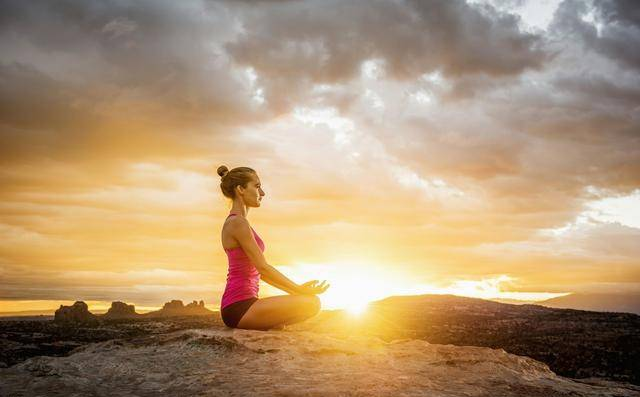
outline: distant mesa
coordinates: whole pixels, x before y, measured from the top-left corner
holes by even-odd
[[[84,301],[76,301],[73,305],[69,306],[61,305],[59,309],[55,313],[54,321],[60,323],[66,323],[81,324],[94,325],[98,323],[98,320],[97,316],[89,312],[88,307]]]
[[[199,302],[193,301],[185,306],[181,300],[172,300],[172,301],[165,303],[162,309],[144,314],[145,317],[165,317],[180,316],[203,315],[209,315],[214,313],[204,307],[204,301],[200,300]]]
[[[108,319],[114,319],[135,318],[141,315],[135,312],[135,306],[124,303],[124,302],[117,301],[112,303],[110,309],[104,314],[103,318]]]
[[[539,302],[536,304],[554,308],[566,308],[582,310],[605,312],[622,312],[640,314],[640,294],[626,294],[622,293],[618,294],[590,293],[575,293]]]
[[[172,300],[169,302],[165,303],[162,309],[144,314],[136,313],[135,306],[119,301],[112,302],[110,309],[103,315],[95,315],[88,311],[88,307],[85,302],[79,301],[75,302],[72,306],[61,306],[55,313],[54,321],[60,323],[87,324],[97,324],[101,319],[108,320],[146,318],[150,318],[186,316],[191,316],[212,315],[213,312],[205,308],[204,301],[193,301],[185,306],[181,300]]]

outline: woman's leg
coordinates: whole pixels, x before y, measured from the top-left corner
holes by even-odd
[[[284,325],[293,324],[297,322],[303,321],[316,315],[320,310],[320,299],[315,295],[283,295],[260,299],[251,306],[238,323],[237,328],[264,330]]]

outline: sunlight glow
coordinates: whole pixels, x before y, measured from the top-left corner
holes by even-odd
[[[636,189],[630,195],[622,196],[604,197],[598,200],[593,201],[587,204],[588,211],[585,214],[600,222],[617,223],[634,228],[640,228],[640,189]]]
[[[415,277],[395,271],[393,272],[377,264],[351,263],[329,263],[324,265],[314,264],[301,264],[294,266],[278,266],[282,271],[300,282],[316,279],[325,280],[331,285],[327,291],[319,296],[322,302],[322,308],[328,310],[344,309],[352,315],[357,316],[365,312],[369,302],[383,299],[390,296],[430,294],[447,294],[485,299],[506,299],[527,302],[544,300],[568,294],[568,293],[534,292],[505,291],[509,285],[513,285],[516,279],[506,275],[499,275],[495,277],[476,280],[454,280],[444,287],[427,284],[415,284]]]
[[[438,293],[442,293],[484,299],[508,299],[526,301],[539,301],[566,295],[569,293],[529,292],[503,291],[503,286],[516,280],[508,275],[500,275],[493,278],[487,278],[479,280],[459,280],[454,282],[448,287],[440,289]]]
[[[576,216],[574,220],[556,228],[542,229],[539,231],[543,235],[559,237],[598,226],[599,223],[615,223],[632,228],[640,229],[640,189],[636,189],[628,195],[624,196],[609,196],[607,191],[601,190],[591,186],[585,190],[590,194],[598,197],[597,199],[587,202],[582,212]]]
[[[324,265],[312,264],[304,264],[288,267],[282,271],[287,274],[291,274],[294,279],[301,281],[305,281],[313,279],[326,280],[331,286],[327,291],[319,296],[322,302],[323,309],[345,309],[354,314],[360,314],[365,310],[368,303],[398,293],[396,286],[407,285],[408,280],[403,279],[400,275],[385,271],[381,266],[359,263],[329,263]]]
[[[19,300],[15,301],[4,301],[0,302],[0,313],[4,314],[19,313],[23,315],[27,314],[32,315],[53,315],[56,310],[62,305],[69,306],[73,305],[75,301],[71,300]],[[88,300],[84,301],[87,305],[90,312],[97,314],[105,313],[111,306],[111,301],[99,301]],[[160,307],[139,305],[131,302],[126,302],[129,304],[134,304],[137,313],[143,313],[160,309]]]
[[[358,316],[362,314],[367,309],[368,303],[369,302],[354,302],[345,307],[346,311],[355,316]]]

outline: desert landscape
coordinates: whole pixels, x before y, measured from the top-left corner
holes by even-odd
[[[422,295],[390,298],[374,302],[358,318],[342,310],[324,311],[309,321],[287,327],[283,330],[255,331],[228,328],[223,325],[218,312],[210,312],[195,301],[187,305],[175,300],[167,303],[161,310],[143,315],[136,313],[134,306],[116,302],[104,315],[92,315],[83,302],[60,308],[54,320],[33,321],[1,321],[0,394],[13,396],[88,395],[230,395],[351,396],[420,395],[443,396],[640,396],[640,383],[636,366],[640,336],[640,316],[622,313],[602,313],[548,308],[532,305],[519,306],[453,296]]]

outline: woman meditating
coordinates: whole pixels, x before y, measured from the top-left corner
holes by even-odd
[[[228,257],[229,266],[226,285],[221,302],[221,315],[224,322],[228,327],[245,329],[266,330],[276,328],[282,329],[286,325],[303,321],[316,315],[320,310],[320,299],[315,295],[325,292],[329,286],[324,280],[320,285],[316,279],[299,285],[289,279],[266,261],[263,253],[265,246],[262,240],[249,224],[248,215],[250,207],[260,207],[260,203],[265,194],[261,187],[260,179],[253,169],[246,167],[237,167],[230,171],[223,165],[216,170],[221,179],[220,185],[223,195],[233,201],[230,213],[225,220],[222,230],[222,245]],[[258,295],[260,279],[290,294],[259,299]]]

